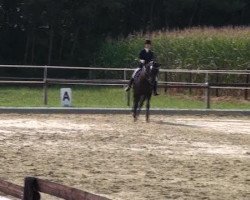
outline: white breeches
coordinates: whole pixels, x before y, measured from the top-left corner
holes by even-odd
[[[136,68],[132,75],[132,78],[134,78],[136,74],[141,68],[137,67],[139,68]]]

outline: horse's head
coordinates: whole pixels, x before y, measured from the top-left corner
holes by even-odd
[[[155,62],[152,63],[151,72],[151,76],[156,77],[157,76],[159,72],[160,64]]]
[[[157,76],[159,72],[160,64],[153,61],[151,62],[145,66],[146,71],[146,75],[148,79],[153,79]]]

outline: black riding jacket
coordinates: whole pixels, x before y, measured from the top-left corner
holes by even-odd
[[[149,62],[154,60],[154,55],[152,51],[150,49],[148,52],[144,49],[142,50],[141,51],[139,55],[139,59],[141,60],[145,60],[145,64],[148,64]],[[140,66],[141,67],[144,65],[141,63]]]

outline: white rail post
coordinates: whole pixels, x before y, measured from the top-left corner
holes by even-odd
[[[131,94],[130,89],[127,93],[127,106],[130,107],[130,92]]]
[[[246,74],[246,87],[248,85],[250,81],[250,77],[249,74]],[[248,90],[246,89],[244,93],[244,99],[247,100],[248,100]],[[247,68],[247,70],[250,70],[250,68]]]
[[[124,81],[125,82],[126,82],[127,78],[127,74],[125,68],[123,72],[125,73],[123,73]],[[125,83],[124,85],[124,90],[126,86],[126,85]]]
[[[126,92],[125,93],[125,100],[127,100],[127,106],[130,106],[130,91]],[[127,80],[127,70],[125,69],[123,70],[124,74],[124,82],[128,81]],[[124,90],[126,86],[126,85],[125,83],[124,86]]]
[[[210,107],[210,90],[209,79],[209,75],[210,74],[206,73],[205,82],[206,87],[205,90],[205,97],[206,109],[210,109],[211,105]]]
[[[189,83],[190,83],[194,82],[192,80],[192,73],[190,71],[189,76]],[[192,89],[193,88],[189,87],[189,95],[193,94],[192,93]]]
[[[125,83],[127,78],[126,70],[124,69],[123,73],[123,77],[124,81],[123,89],[125,89],[126,85]],[[127,92],[125,92],[124,98],[125,102],[127,98],[127,93],[126,95]]]
[[[48,103],[48,94],[47,79],[47,66],[45,66],[44,69],[44,76],[43,80],[44,84],[43,86],[44,94],[44,105],[47,105]]]

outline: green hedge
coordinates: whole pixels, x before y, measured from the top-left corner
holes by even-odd
[[[143,47],[144,39],[151,38],[153,42],[153,50],[157,56],[157,60],[162,64],[162,68],[205,69],[245,69],[250,67],[250,27],[240,27],[234,28],[230,27],[220,28],[221,29],[209,28],[195,28],[183,30],[154,32],[146,35],[141,34],[131,35],[129,37],[116,40],[106,40],[98,53],[98,55],[94,65],[109,67],[133,67],[137,65],[138,53]]]

